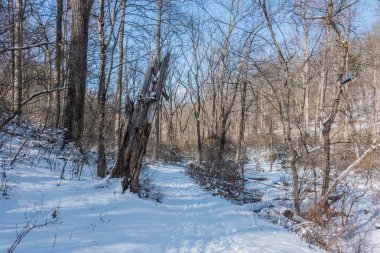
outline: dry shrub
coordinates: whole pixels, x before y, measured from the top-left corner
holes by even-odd
[[[179,162],[183,161],[184,157],[182,150],[177,146],[175,145],[167,145],[161,142],[159,146],[158,159],[163,161],[166,162]],[[149,142],[147,146],[147,150],[146,153],[148,157],[153,158],[154,154],[155,145],[154,142]]]
[[[220,142],[215,136],[203,143],[203,162],[190,162],[188,165],[188,173],[200,186],[214,195],[223,197],[237,204],[253,203],[261,200],[262,195],[258,191],[251,189],[247,189],[246,184],[246,179],[244,179],[244,168],[241,163],[237,164],[233,161],[236,153],[236,145],[231,141],[227,140],[226,143],[222,161],[218,161],[218,151],[216,143]],[[244,160],[249,159],[243,152]]]
[[[140,180],[139,197],[145,199],[150,199],[160,203],[162,203],[164,196],[163,191],[158,185],[154,184],[154,175],[147,170],[145,166],[143,168],[140,175]]]
[[[212,167],[206,167],[206,165],[193,162],[189,162],[187,172],[204,190],[211,192],[215,196],[220,196],[231,201],[236,204],[240,204],[253,203],[260,201],[262,199],[262,195],[259,191],[252,189],[248,189],[245,185],[245,180],[241,175],[238,166],[235,166],[231,163],[226,163],[218,168]]]

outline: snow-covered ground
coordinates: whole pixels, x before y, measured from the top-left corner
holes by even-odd
[[[91,177],[91,167],[84,167],[82,179],[60,179],[63,159],[56,159],[53,167],[54,152],[48,154],[40,152],[44,147],[26,144],[12,167],[9,164],[23,139],[18,137],[12,140],[12,145],[2,147],[0,155],[2,171],[6,173],[7,195],[0,198],[0,252],[6,252],[26,224],[42,224],[46,221],[54,220],[51,216],[59,218],[53,223],[34,229],[21,240],[15,252],[133,252],[311,252],[319,252],[319,250],[306,244],[296,234],[272,224],[253,213],[250,205],[238,206],[204,191],[187,176],[181,166],[154,164],[148,165],[148,172],[154,175],[154,184],[160,187],[164,195],[161,204],[150,200],[143,200],[129,193],[121,194],[120,181],[116,179],[99,181]]]

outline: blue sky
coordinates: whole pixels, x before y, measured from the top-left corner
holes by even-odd
[[[371,28],[375,23],[380,21],[380,1],[378,0],[361,0],[359,3],[359,7],[358,9],[360,17],[359,24],[362,31],[369,31]]]

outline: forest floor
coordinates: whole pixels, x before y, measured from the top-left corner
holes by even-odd
[[[59,134],[48,132],[35,136],[31,130],[29,134],[18,133],[16,129],[7,128],[12,133],[3,135],[0,155],[2,195],[0,197],[0,252],[5,252],[14,244],[17,252],[136,252],[322,252],[316,248],[305,243],[294,233],[269,222],[252,211],[252,206],[248,205],[239,206],[204,191],[186,174],[184,166],[153,163],[147,165],[146,172],[155,180],[150,183],[162,192],[161,203],[148,199],[141,199],[130,193],[121,194],[120,180],[116,179],[97,180],[93,178],[94,171],[93,160],[83,167],[76,165],[75,156],[63,155],[56,138]]]

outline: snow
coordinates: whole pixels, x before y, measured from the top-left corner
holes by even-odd
[[[41,229],[34,230],[23,239],[16,252],[157,252],[313,252],[297,236],[286,230],[254,217],[249,210],[235,206],[224,200],[210,195],[202,190],[184,175],[184,167],[161,165],[149,168],[156,174],[156,183],[162,187],[165,195],[163,204],[142,200],[131,194],[121,195],[119,180],[111,180],[110,183],[101,182],[107,186],[103,188],[95,187],[99,184],[90,180],[75,181],[69,180],[60,181],[53,173],[43,176],[39,176],[45,171],[38,169],[19,171],[11,175],[17,181],[12,185],[14,191],[10,200],[1,199],[0,238],[0,251],[4,252],[12,243],[16,236],[16,228],[25,225],[25,214],[40,212],[41,216],[46,216],[52,208],[57,208],[61,223],[49,225]],[[276,243],[272,242],[276,237]]]
[[[0,196],[0,252],[6,252],[27,222],[39,224],[52,219],[51,214],[54,209],[59,218],[56,222],[33,230],[22,239],[14,252],[110,252],[114,253],[123,252],[286,252],[323,252],[303,242],[296,234],[270,223],[252,212],[252,205],[238,206],[204,191],[185,174],[185,168],[177,165],[159,164],[149,164],[147,170],[154,178],[154,184],[160,188],[164,195],[162,203],[141,199],[130,193],[121,194],[120,179],[99,180],[91,178],[91,166],[84,166],[81,180],[60,178],[63,161],[51,154],[45,159],[39,158],[35,162],[36,154],[43,155],[38,149],[27,144],[13,166],[8,165],[14,154],[8,150],[17,152],[21,139],[0,150],[0,162],[7,175],[8,194],[7,198]],[[53,158],[55,167],[50,164]]]

